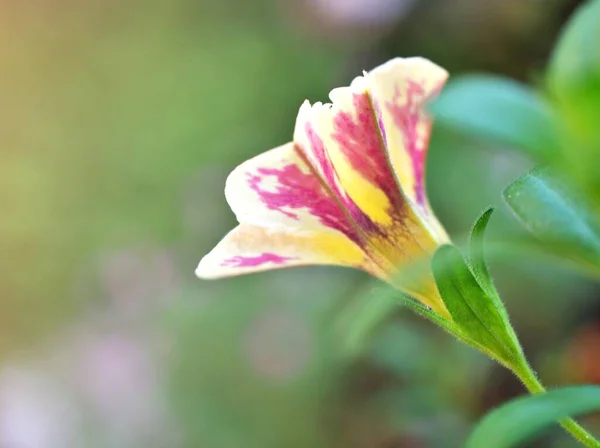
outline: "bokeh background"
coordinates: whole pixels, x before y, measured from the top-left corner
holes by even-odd
[[[266,273],[217,282],[198,281],[193,274],[197,262],[235,223],[222,194],[227,173],[243,160],[289,140],[298,107],[305,98],[324,101],[329,90],[392,57],[422,55],[449,69],[453,76],[471,72],[490,72],[537,84],[560,28],[580,1],[568,0],[224,0],[117,0],[0,0],[0,204],[0,448],[167,448],[190,447],[223,448],[341,447],[350,448],[459,447],[472,426],[487,410],[524,391],[509,373],[405,310],[371,314],[370,279],[360,273],[340,268],[316,267]],[[495,278],[534,367],[548,385],[600,382],[600,303],[596,286],[564,267],[538,260],[515,258],[491,261]],[[487,205],[499,208],[489,231],[499,237],[521,231],[500,200],[501,190],[533,164],[509,148],[497,147],[436,127],[428,161],[428,189],[436,214],[458,240]],[[539,446],[573,446],[557,429],[539,442]]]

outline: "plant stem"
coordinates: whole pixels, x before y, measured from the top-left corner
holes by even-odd
[[[529,364],[524,360],[522,360],[517,368],[513,369],[513,371],[532,395],[543,393],[546,391],[544,387],[540,382]],[[570,418],[566,418],[559,421],[560,425],[577,440],[586,447],[593,448],[600,448],[600,442],[596,439],[580,425],[574,420]]]

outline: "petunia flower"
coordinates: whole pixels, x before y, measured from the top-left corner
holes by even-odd
[[[399,281],[397,271],[420,259],[429,259],[438,247],[450,240],[429,206],[425,188],[425,163],[432,122],[424,108],[427,102],[439,92],[447,78],[446,70],[423,58],[396,58],[353,80],[349,87],[335,88],[330,94],[331,104],[305,102],[299,109],[292,142],[268,151],[243,163],[230,174],[226,182],[225,196],[239,223],[199,264],[196,273],[202,279],[218,278],[277,268],[317,264],[340,265],[361,269],[392,284],[440,314],[448,316],[430,271]]]

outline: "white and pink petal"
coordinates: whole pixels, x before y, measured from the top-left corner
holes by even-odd
[[[226,198],[239,223],[263,227],[270,229],[286,231],[298,230],[338,234],[341,233],[354,242],[359,242],[359,236],[342,208],[293,143],[289,143],[259,155],[243,163],[234,170],[227,179],[225,190]]]
[[[202,278],[213,278],[278,268],[311,264],[332,264],[357,267],[393,283],[398,268],[433,253],[438,246],[449,239],[429,207],[425,190],[425,162],[432,121],[425,111],[426,103],[440,90],[447,76],[445,70],[422,58],[397,58],[354,80],[350,86],[333,90],[330,94],[332,104],[304,103],[298,113],[293,142],[271,150],[245,162],[232,172],[226,183],[226,197],[240,224],[221,241],[200,263],[196,272]],[[416,278],[400,287],[441,313],[446,312],[429,272],[423,279]]]
[[[241,224],[226,235],[213,250],[201,260],[196,270],[196,275],[201,278],[211,279],[295,266],[312,265],[334,265],[347,266],[365,270],[374,275],[381,275],[379,269],[373,264],[360,247],[341,234],[304,231],[292,231],[276,230],[245,224]]]

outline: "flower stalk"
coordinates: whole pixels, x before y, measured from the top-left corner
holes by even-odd
[[[534,395],[547,392],[546,390],[523,355],[516,365],[509,367],[512,371],[523,384],[530,394]],[[584,428],[572,418],[565,418],[558,423],[575,439],[583,445],[590,448],[600,448],[600,442]]]

